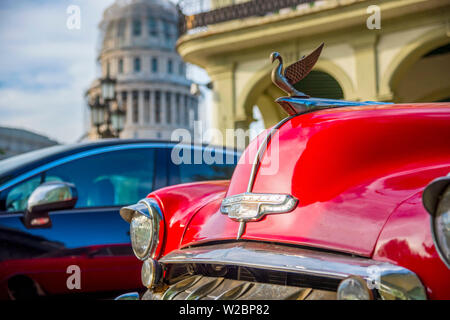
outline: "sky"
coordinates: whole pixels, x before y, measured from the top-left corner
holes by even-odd
[[[84,97],[84,93],[99,72],[96,61],[99,35],[98,25],[102,17],[103,10],[114,2],[113,0],[0,0],[0,126],[17,127],[45,135],[61,143],[76,142],[87,129],[88,109]],[[66,11],[70,5],[80,6],[81,29],[69,29],[66,24],[70,15]],[[207,83],[209,79],[204,71],[191,67],[187,76],[200,83]],[[208,99],[208,93],[203,100]]]

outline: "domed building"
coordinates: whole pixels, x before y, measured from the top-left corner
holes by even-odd
[[[98,59],[101,67],[101,77],[94,82],[86,93],[90,104],[101,96],[101,79],[110,77],[116,81],[115,89],[117,106],[126,112],[124,127],[120,134],[120,138],[144,138],[166,140],[170,140],[172,131],[179,128],[183,128],[192,132],[194,120],[198,120],[198,98],[190,94],[190,87],[191,83],[186,77],[186,66],[175,50],[175,44],[178,36],[177,25],[177,10],[175,5],[167,0],[116,0],[116,2],[105,10],[100,26],[101,34],[101,47]],[[96,127],[92,123],[87,137],[91,139],[99,138]]]

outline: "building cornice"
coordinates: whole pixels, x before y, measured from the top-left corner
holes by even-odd
[[[181,36],[177,42],[177,49],[184,60],[204,67],[210,64],[206,62],[218,54],[231,53],[259,46],[306,37],[310,38],[316,35],[334,32],[359,26],[362,32],[374,32],[366,28],[366,21],[369,16],[366,9],[370,5],[377,5],[381,8],[382,21],[441,7],[450,5],[450,1],[434,0],[378,0],[373,1],[363,0],[335,0],[318,7],[302,10],[296,10],[284,13],[261,17],[253,17],[240,20],[227,22],[211,26],[206,31]]]

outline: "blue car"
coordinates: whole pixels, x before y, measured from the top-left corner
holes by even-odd
[[[223,180],[230,179],[240,154],[236,151],[219,148],[142,140],[126,140],[113,139],[79,144],[56,146],[35,151],[0,161],[0,290],[6,290],[9,298],[29,297],[65,293],[47,287],[45,277],[35,275],[47,270],[29,270],[29,264],[37,265],[38,257],[46,257],[46,266],[40,269],[51,269],[49,262],[68,255],[89,253],[91,259],[100,256],[129,256],[136,263],[130,247],[129,225],[119,216],[119,209],[123,206],[135,203],[154,190],[170,185],[206,180]],[[193,160],[195,152],[201,155],[206,152],[216,159],[223,159],[207,165],[204,161],[197,164],[180,161],[184,159]],[[131,288],[104,288],[98,284],[87,291],[106,291],[114,289],[121,290]],[[67,269],[56,271],[65,274]],[[102,254],[95,254],[99,249]],[[0,293],[0,298],[7,295]]]

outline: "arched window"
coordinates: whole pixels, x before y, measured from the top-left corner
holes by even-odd
[[[173,63],[171,59],[169,59],[168,62],[167,66],[167,70],[168,74],[172,74],[173,72]]]
[[[124,19],[121,19],[118,24],[117,31],[117,36],[120,37],[124,37],[125,35],[125,31],[126,23]]]
[[[118,73],[122,74],[124,71],[123,64],[123,60],[121,57],[118,61]]]
[[[312,97],[320,98],[337,99],[343,99],[344,97],[343,91],[341,87],[337,81],[333,77],[327,73],[319,71],[310,71],[312,72],[308,75],[301,81],[295,85],[296,89]]]
[[[151,17],[149,17],[147,21],[149,35],[156,37],[158,35],[157,31],[157,27],[155,19]]]
[[[134,60],[134,72],[140,72],[141,70],[141,61],[139,57],[136,57]]]
[[[153,57],[151,60],[152,71],[153,73],[157,73],[158,71],[158,61],[156,57]]]
[[[140,36],[141,34],[142,29],[141,20],[139,19],[134,19],[133,22],[133,36]]]
[[[185,64],[182,62],[180,62],[179,65],[179,74],[182,76],[186,75],[185,74]]]
[[[171,34],[170,23],[166,21],[163,21],[163,27],[164,37],[167,43],[170,43],[171,39]]]

